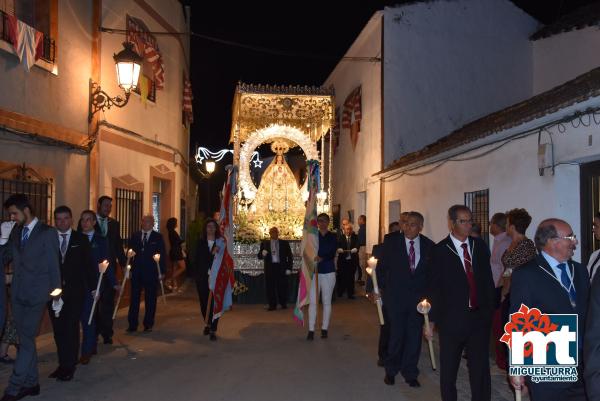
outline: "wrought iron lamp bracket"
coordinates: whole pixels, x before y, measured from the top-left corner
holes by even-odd
[[[127,104],[130,97],[130,91],[125,91],[125,97],[118,95],[115,97],[111,97],[104,91],[101,88],[97,83],[90,79],[89,84],[89,107],[88,122],[91,122],[94,114],[99,111],[109,109],[114,106],[120,108],[124,107]]]

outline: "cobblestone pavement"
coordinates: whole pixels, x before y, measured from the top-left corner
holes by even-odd
[[[116,324],[114,346],[98,345],[98,355],[86,366],[79,366],[72,382],[62,383],[46,377],[57,366],[53,338],[47,334],[38,338],[41,395],[32,399],[39,401],[162,400],[201,400],[270,401],[323,400],[370,401],[439,400],[439,373],[431,371],[428,350],[425,346],[420,363],[422,388],[409,388],[400,377],[395,386],[386,386],[383,382],[384,370],[376,366],[377,316],[375,307],[365,299],[341,300],[334,304],[329,340],[316,339],[311,343],[305,340],[305,330],[292,321],[292,309],[267,312],[262,305],[235,305],[234,310],[225,314],[219,325],[218,342],[211,342],[203,334],[197,299],[191,285],[185,294],[168,296],[168,305],[158,304],[157,325],[152,333],[125,334],[125,311],[120,311]],[[492,365],[493,401],[514,400],[502,373]],[[466,364],[463,360],[459,376],[459,400],[470,400]],[[6,384],[11,369],[9,365],[0,365],[1,382]]]

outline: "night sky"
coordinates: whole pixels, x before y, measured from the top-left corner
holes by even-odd
[[[244,2],[239,4],[223,1],[208,7],[199,5],[207,3],[187,1],[192,4],[192,32],[256,47],[271,49],[275,52],[291,53],[293,55],[277,55],[213,42],[192,36],[191,41],[191,75],[194,97],[194,120],[191,143],[193,151],[199,145],[214,151],[228,146],[231,123],[231,109],[234,90],[238,80],[250,83],[289,85],[293,84],[321,85],[360,32],[374,12],[384,7],[411,1],[360,1],[355,3],[323,0],[319,2],[288,2],[278,7],[266,7],[257,2]],[[513,0],[515,4],[543,23],[548,24],[579,6],[592,3],[592,0]],[[230,155],[217,165],[217,170],[214,175],[202,183],[200,209],[205,211],[216,210],[218,206],[217,191],[222,185],[224,180],[223,166],[232,160]]]

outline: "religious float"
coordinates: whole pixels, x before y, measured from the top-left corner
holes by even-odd
[[[289,240],[294,256],[294,268],[288,281],[290,302],[294,302],[297,286],[297,271],[301,267],[300,252],[300,243],[305,212],[305,202],[308,197],[306,177],[306,160],[318,160],[320,164],[320,191],[318,195],[319,212],[329,213],[332,193],[332,167],[333,143],[331,139],[335,117],[333,88],[298,86],[275,86],[238,83],[234,97],[231,135],[230,141],[233,145],[233,162],[239,169],[238,192],[235,200],[234,217],[235,236],[234,255],[236,280],[248,290],[238,295],[238,302],[264,302],[265,298],[263,261],[257,258],[261,240],[268,238],[270,227],[278,227],[281,239]],[[257,174],[255,159],[256,150],[260,147],[269,146],[274,155],[268,165]],[[303,159],[295,168],[289,167],[288,154],[292,150]]]

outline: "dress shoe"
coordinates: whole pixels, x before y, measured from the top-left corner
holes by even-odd
[[[36,396],[40,394],[40,387],[38,383],[37,385],[29,387],[26,387],[22,388],[18,395],[21,399],[22,398],[26,396]]]
[[[272,306],[268,307],[267,311],[275,311],[276,309],[276,307],[275,307]]]
[[[63,370],[62,374],[61,374],[57,377],[57,381],[62,381],[64,382],[73,380],[75,369],[69,369],[67,370]]]
[[[323,339],[327,339],[328,337],[328,330],[323,330],[322,328],[321,333],[321,338]]]
[[[212,331],[209,335],[209,340],[212,341],[217,341],[217,337],[215,333],[213,332]]]
[[[351,295],[353,296],[348,296],[348,299],[352,300],[356,299],[355,296]]]
[[[384,382],[386,385],[390,385],[390,386],[395,384],[395,378],[386,374],[384,378]]]
[[[206,325],[203,331],[203,335],[209,335],[210,331],[210,328],[207,326]]]
[[[91,359],[91,355],[89,354],[84,354],[80,356],[79,362],[81,365],[85,365],[89,364],[89,363]]]
[[[128,327],[126,330],[126,332],[131,333],[136,332],[137,330],[137,328],[133,327]]]
[[[377,366],[382,367],[384,366],[384,363],[383,359],[378,359],[377,362]]]
[[[104,338],[104,339],[103,343],[106,344],[112,345],[113,343],[113,342],[112,338],[108,337],[110,338]]]
[[[49,375],[48,378],[56,378],[60,375],[62,374],[62,369],[63,368],[59,367]]]
[[[314,331],[308,331],[308,333],[306,339],[306,340],[311,341],[315,340],[314,339]]]
[[[152,332],[152,327],[148,326],[144,328],[144,332]]]
[[[416,379],[411,379],[406,381],[410,387],[421,387],[421,386],[418,380]]]
[[[281,305],[281,309],[285,309],[283,310],[287,309],[287,305]]]

